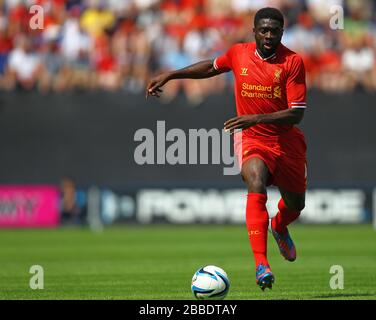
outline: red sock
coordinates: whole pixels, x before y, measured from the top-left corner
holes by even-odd
[[[300,214],[300,212],[289,209],[286,205],[283,199],[281,198],[278,204],[278,208],[279,210],[277,214],[272,220],[272,228],[278,232],[279,233],[285,233],[287,230],[287,226],[298,218]]]
[[[265,194],[257,193],[248,193],[247,199],[246,214],[246,222],[250,243],[253,251],[256,267],[261,263],[265,265],[269,265],[267,258],[267,242],[268,224],[269,218],[268,213],[266,207],[267,196]]]

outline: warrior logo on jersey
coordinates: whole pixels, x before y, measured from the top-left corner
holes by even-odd
[[[241,68],[241,72],[240,75],[244,76],[248,76],[248,68]]]

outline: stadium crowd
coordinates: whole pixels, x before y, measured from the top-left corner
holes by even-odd
[[[253,40],[252,29],[253,15],[260,7],[271,6],[281,9],[286,18],[283,43],[303,56],[306,68],[309,88],[333,92],[346,92],[359,89],[376,92],[376,5],[373,0],[160,0],[0,0],[0,90],[37,90],[41,92],[79,90],[103,90],[112,91],[121,90],[131,93],[140,93],[144,91],[147,80],[154,74],[163,70],[179,68],[203,59],[213,58],[222,53],[234,43]],[[201,101],[206,95],[231,88],[231,76],[224,75],[208,80],[184,80],[168,83],[164,96],[167,101],[173,99],[180,90],[184,91],[193,104]],[[32,29],[29,22],[35,13],[29,13],[32,5],[43,6],[43,29]],[[341,16],[334,5],[344,8],[344,28],[339,30],[331,28],[330,21]]]

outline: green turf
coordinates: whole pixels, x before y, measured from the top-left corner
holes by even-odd
[[[279,253],[273,238],[269,236],[269,260],[276,279],[273,289],[263,292],[255,285],[253,260],[251,254],[246,232],[243,226],[204,226],[128,226],[105,229],[102,233],[96,234],[87,229],[75,229],[63,228],[56,230],[0,230],[0,299],[194,299],[190,289],[190,282],[193,274],[200,266],[212,264],[222,267],[229,275],[231,286],[227,299],[376,299],[376,233],[370,225],[352,226],[315,226],[297,225],[289,228],[297,245],[298,259],[293,263],[283,260]],[[44,290],[30,290],[29,281],[32,276],[29,272],[31,265],[41,265],[44,269]],[[331,265],[341,265],[344,270],[344,290],[332,290],[329,286],[330,279],[333,275],[329,273]]]

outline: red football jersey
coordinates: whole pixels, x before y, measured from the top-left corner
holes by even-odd
[[[214,61],[214,69],[228,72],[232,70],[235,78],[234,89],[235,93],[237,113],[239,116],[249,114],[264,114],[271,113],[291,108],[306,108],[306,94],[305,71],[303,61],[299,55],[280,44],[277,49],[275,54],[265,59],[260,56],[256,49],[256,42],[251,43],[237,44],[229,49],[224,55],[217,57]],[[279,135],[291,129],[292,125],[259,124],[248,129],[243,134],[254,136],[274,136]]]

